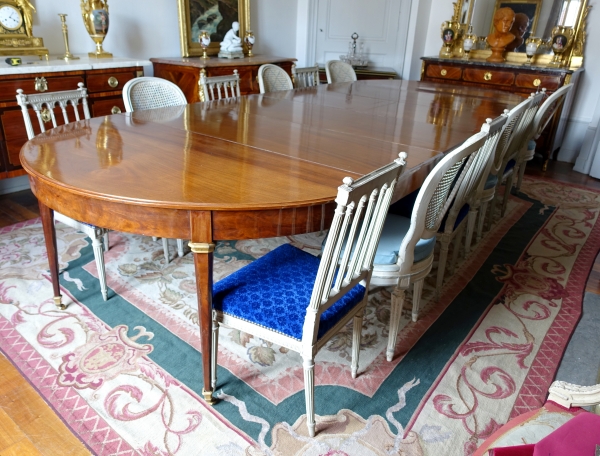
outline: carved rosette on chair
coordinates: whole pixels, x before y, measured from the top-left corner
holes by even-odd
[[[113,54],[104,51],[102,44],[108,31],[109,25],[109,17],[108,4],[106,0],[81,0],[81,11],[84,24],[88,33],[96,45],[96,51],[88,53],[89,57],[104,58],[111,58]]]
[[[551,47],[554,54],[552,61],[547,65],[551,67],[561,67],[565,64],[563,60],[563,56],[566,55],[572,44],[575,33],[574,29],[571,27],[557,26],[552,29]]]

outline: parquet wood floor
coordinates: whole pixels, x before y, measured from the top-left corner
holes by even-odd
[[[83,455],[90,454],[89,450],[70,432],[68,428],[38,394],[34,388],[21,376],[19,372],[4,356],[0,354],[0,456],[45,455]],[[39,216],[37,201],[29,190],[0,196],[0,228]],[[600,180],[595,179],[572,171],[572,165],[559,162],[550,162],[547,171],[543,172],[533,163],[527,167],[526,174],[547,177],[560,181],[600,189]],[[587,290],[600,295],[600,255],[596,260],[587,284]]]

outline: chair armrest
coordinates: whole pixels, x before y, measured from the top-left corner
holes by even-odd
[[[549,395],[548,399],[564,407],[569,408],[574,406],[578,407],[595,405],[600,404],[600,384],[589,386],[581,386],[559,381],[554,381],[549,389]]]

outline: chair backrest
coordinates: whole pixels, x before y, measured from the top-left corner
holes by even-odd
[[[329,84],[339,82],[352,82],[357,81],[356,73],[351,65],[347,63],[337,60],[326,61],[325,69],[326,71],[327,80]]]
[[[537,139],[555,114],[558,112],[567,95],[573,87],[572,82],[560,88],[549,96],[540,107],[536,113],[533,122],[531,139]]]
[[[128,81],[123,88],[122,94],[126,111],[130,112],[134,111],[187,104],[187,100],[182,90],[175,84],[165,79],[154,77],[139,77]]]
[[[482,125],[481,132],[487,132],[487,137],[485,141],[478,151],[474,152],[468,159],[473,162],[468,164],[468,168],[462,180],[450,209],[449,208],[444,231],[449,232],[453,231],[456,220],[465,204],[472,204],[479,199],[492,164],[496,148],[507,120],[507,114],[503,113],[502,115],[494,119],[489,119]],[[467,140],[465,144],[477,140],[476,135]]]
[[[292,80],[295,88],[300,88],[311,87],[319,85],[319,68],[315,63],[315,66],[309,67],[303,67],[299,68],[294,65],[292,67]]]
[[[414,260],[414,252],[417,242],[421,239],[429,239],[435,236],[439,229],[442,221],[447,212],[452,205],[465,177],[467,177],[475,161],[476,154],[485,147],[488,133],[485,129],[470,138],[454,150],[446,154],[438,163],[426,178],[416,198],[412,211],[410,227],[400,245],[397,263],[400,269],[400,276],[406,276],[412,267]]]
[[[397,181],[406,164],[406,153],[402,152],[395,161],[354,181],[349,177],[343,178],[343,184],[338,189],[336,200],[337,205],[322,254],[309,305],[307,309],[303,332],[303,342],[316,342],[318,325],[320,314],[360,283],[368,289],[375,254],[385,219]]]
[[[291,90],[294,88],[291,78],[283,68],[273,64],[265,64],[260,66],[258,72],[258,78],[260,93],[266,93],[278,91]]]
[[[54,111],[57,104],[60,107],[63,115],[64,125],[70,122],[68,114],[68,105],[72,106],[75,121],[80,121],[80,116],[78,106],[80,102],[83,110],[84,119],[90,119],[90,114],[87,101],[87,91],[83,83],[78,83],[78,89],[66,91],[41,93],[28,95],[24,94],[22,89],[18,89],[16,97],[18,103],[21,107],[28,137],[28,139],[32,139],[35,135],[32,122],[28,110],[28,106],[32,107],[37,116],[41,132],[46,132],[45,122],[51,120],[54,128],[58,127]]]
[[[238,72],[236,68],[231,75],[208,77],[203,71],[200,75],[199,86],[199,95],[201,101],[211,101],[232,98],[241,96],[240,87],[240,80]]]

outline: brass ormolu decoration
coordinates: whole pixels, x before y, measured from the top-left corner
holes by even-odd
[[[3,0],[0,4],[0,55],[38,55],[41,59],[44,55],[48,60],[48,49],[44,47],[42,38],[33,37],[32,24],[32,17],[36,10],[29,0]]]
[[[460,28],[458,3],[453,3],[454,7],[454,14],[451,21],[444,21],[441,25],[441,36],[443,43],[443,45],[439,53],[439,58],[452,58],[455,54],[455,49],[460,48],[462,52],[462,40],[459,40]]]
[[[68,29],[66,23],[66,18],[67,14],[58,14],[61,19],[61,24],[65,46],[65,54],[58,58],[66,61],[71,60],[78,59],[80,58],[75,56],[69,51],[68,36]]]
[[[215,244],[209,243],[194,243],[190,241],[188,245],[193,253],[209,253],[214,252],[215,248]]]
[[[34,85],[34,89],[39,92],[44,92],[48,90],[48,85],[47,80],[43,77],[36,77],[35,80]]]
[[[101,47],[108,31],[109,25],[109,13],[107,0],[81,0],[81,11],[84,24],[89,35],[96,44],[96,51],[89,53],[89,57],[104,58],[111,58],[112,54],[107,52]]]
[[[554,55],[552,61],[547,65],[551,67],[560,67],[564,66],[563,58],[563,54],[566,54],[572,44],[575,33],[574,29],[571,27],[555,26],[552,31],[552,37],[550,43],[550,45]]]

